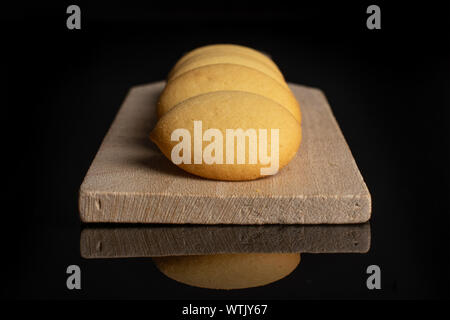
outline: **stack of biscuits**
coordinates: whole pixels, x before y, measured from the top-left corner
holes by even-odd
[[[265,54],[247,47],[228,44],[202,46],[183,55],[169,73],[166,85],[159,98],[157,108],[159,120],[150,135],[151,140],[156,143],[165,156],[185,171],[209,179],[238,181],[256,179],[275,173],[290,162],[299,148],[301,139],[301,117],[300,106],[276,64]],[[235,134],[239,130],[247,135],[245,144],[240,146],[237,138],[230,142],[229,134],[233,129]],[[188,137],[183,132],[190,133],[191,141],[185,141]],[[174,161],[174,156],[186,161]],[[271,166],[277,170],[267,170]],[[266,146],[260,141],[267,141]],[[276,165],[268,162],[277,161]]]

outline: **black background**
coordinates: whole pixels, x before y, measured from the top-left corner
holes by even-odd
[[[87,298],[189,299],[226,298],[286,299],[305,298],[449,298],[449,168],[449,117],[450,97],[449,6],[440,1],[423,3],[399,2],[395,5],[377,1],[382,13],[382,30],[366,29],[366,8],[373,2],[333,3],[250,4],[240,2],[189,4],[162,4],[125,1],[119,3],[77,2],[82,12],[82,30],[66,29],[66,7],[74,3],[62,1],[51,5],[36,2],[1,5],[1,36],[6,99],[2,99],[2,138],[6,190],[3,194],[2,245],[2,298],[68,299]],[[166,278],[158,272],[150,259],[104,260],[84,260],[79,256],[80,224],[77,207],[78,188],[112,120],[131,86],[162,80],[182,53],[207,43],[234,43],[246,45],[270,53],[288,81],[321,88],[327,97],[372,195],[374,212],[371,220],[372,242],[369,254],[303,255],[301,265],[289,277],[265,287],[226,292],[188,287]],[[81,291],[66,290],[66,267],[71,264],[81,265],[83,278]],[[380,265],[382,272],[382,290],[370,291],[365,287],[366,267],[371,264]]]

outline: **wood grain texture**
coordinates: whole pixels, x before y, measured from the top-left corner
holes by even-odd
[[[171,163],[147,137],[156,122],[156,102],[165,82],[132,87],[105,138],[80,188],[79,199],[80,218],[84,222],[203,224],[342,224],[367,222],[371,213],[371,197],[324,95],[320,90],[294,84],[289,85],[302,107],[302,119],[303,139],[299,151],[293,160],[276,175],[254,181],[238,182],[214,181],[200,178],[185,172]]]
[[[136,257],[148,257],[182,255],[195,255],[233,253],[367,253],[370,247],[370,223],[365,224],[332,226],[328,225],[312,226],[288,225],[248,226],[161,226],[141,227],[89,227],[82,230],[80,240],[80,249],[82,258],[113,258]]]

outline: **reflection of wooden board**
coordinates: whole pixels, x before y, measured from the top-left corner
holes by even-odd
[[[336,224],[365,222],[370,218],[371,206],[370,195],[341,132],[334,118],[324,95],[320,90],[292,84],[290,85],[302,108],[303,141],[296,157],[276,175],[254,181],[240,182],[230,182],[206,180],[184,172],[169,161],[147,137],[156,122],[156,100],[165,83],[159,82],[132,88],[104,140],[81,186],[79,199],[80,217],[85,222],[187,223],[208,224]]]
[[[370,227],[369,223],[354,225],[322,226],[279,225],[259,226],[162,226],[140,227],[89,227],[82,230],[80,242],[81,257],[88,258],[152,257],[159,256],[234,253],[269,253],[273,252],[288,253],[364,253],[370,249]]]

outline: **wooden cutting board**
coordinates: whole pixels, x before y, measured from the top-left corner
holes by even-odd
[[[82,258],[113,258],[136,257],[148,257],[182,255],[194,255],[236,253],[367,253],[370,247],[371,236],[369,223],[364,224],[331,226],[327,225],[284,225],[254,226],[176,226],[158,225],[134,227],[101,227],[97,226],[84,228],[81,233],[80,240],[80,250]]]
[[[276,175],[254,181],[236,182],[206,180],[185,172],[171,163],[147,137],[156,122],[156,101],[165,83],[159,82],[131,88],[102,144],[80,188],[79,199],[80,218],[84,222],[203,224],[332,224],[361,223],[370,219],[372,199],[323,93],[317,89],[294,84],[289,85],[301,105],[303,138],[299,151],[292,161]]]

